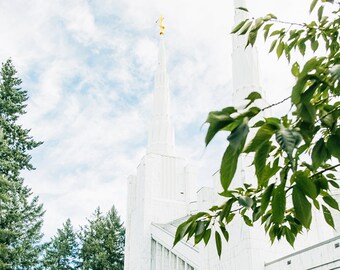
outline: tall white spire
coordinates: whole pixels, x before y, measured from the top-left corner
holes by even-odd
[[[233,79],[233,104],[238,104],[242,102],[246,98],[249,93],[254,91],[261,92],[259,80],[258,57],[256,48],[249,45],[245,50],[248,34],[240,36],[236,33],[233,37],[232,65]],[[234,18],[235,22],[235,26],[248,17],[248,13],[242,10],[236,8],[242,7],[246,8],[246,0],[234,0],[235,16]]]
[[[155,76],[155,86],[154,97],[153,114],[151,127],[149,131],[148,143],[148,147],[147,152],[152,153],[171,156],[175,154],[174,133],[174,129],[170,113],[170,94],[169,81],[166,66],[166,58],[164,40],[164,26],[160,33],[160,40],[159,47],[158,64]]]

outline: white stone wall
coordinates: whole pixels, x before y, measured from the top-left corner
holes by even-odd
[[[299,270],[303,269],[310,270],[321,270],[340,269],[340,236],[331,239],[313,246],[301,251],[292,254],[282,258],[270,263],[266,263],[265,270]]]

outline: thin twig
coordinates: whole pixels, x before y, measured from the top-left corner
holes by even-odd
[[[262,112],[263,111],[270,108],[280,104],[286,101],[292,97],[290,96],[276,103],[270,105],[264,108],[262,108]]]
[[[314,177],[318,175],[322,174],[327,171],[330,170],[331,170],[340,166],[340,163],[336,165],[334,165],[323,170],[312,175],[311,177]]]
[[[340,110],[340,108],[338,107],[334,108],[334,109],[330,111],[326,114],[319,118],[321,119],[318,120],[322,120],[323,119],[334,112],[338,110]]]
[[[275,19],[272,19],[271,21],[284,24],[295,25],[303,27],[304,27],[307,25],[299,23],[287,22]]]

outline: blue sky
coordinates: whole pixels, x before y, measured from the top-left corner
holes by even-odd
[[[148,126],[151,110],[154,73],[157,61],[158,35],[155,22],[160,15],[165,16],[168,65],[172,93],[173,117],[175,121],[177,152],[198,168],[198,186],[211,184],[211,176],[218,168],[225,141],[222,135],[208,148],[204,148],[204,129],[200,129],[209,111],[231,105],[231,39],[229,34],[233,24],[233,10],[232,1],[174,0],[157,1],[153,0],[100,0],[50,0],[10,1],[0,0],[0,62],[11,57],[23,81],[23,87],[29,94],[27,113],[20,121],[27,128],[31,128],[34,138],[44,141],[43,145],[32,152],[35,171],[24,173],[26,182],[40,198],[46,209],[44,231],[47,238],[54,234],[56,229],[69,217],[76,226],[84,223],[98,205],[106,212],[114,203],[124,221],[126,209],[126,179],[129,174],[134,174],[139,161],[145,152]],[[264,46],[260,43],[259,48],[261,75],[261,81],[269,103],[276,102],[287,96],[293,82],[285,60],[277,62],[274,55],[267,56],[268,45]],[[309,5],[307,0],[296,1],[290,0],[282,1],[256,0],[250,1],[249,9],[257,16],[272,12],[284,20],[300,22],[306,18]]]

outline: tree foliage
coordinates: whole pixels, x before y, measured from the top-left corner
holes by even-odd
[[[273,13],[256,19],[246,19],[233,28],[232,34],[247,35],[247,46],[253,46],[257,40],[258,34],[262,32],[266,41],[271,40],[270,51],[275,53],[279,59],[284,54],[290,66],[292,74],[296,79],[290,97],[276,104],[261,108],[254,105],[254,101],[262,98],[258,92],[253,92],[245,99],[250,102],[241,111],[232,106],[219,111],[210,112],[206,121],[209,125],[206,137],[207,146],[218,132],[227,131],[229,144],[222,158],[220,170],[220,179],[223,191],[220,195],[225,197],[225,203],[211,207],[209,211],[195,214],[178,227],[174,244],[186,237],[195,237],[195,244],[203,240],[208,243],[212,230],[215,230],[215,238],[217,250],[221,255],[221,235],[228,241],[228,225],[236,214],[241,216],[246,224],[250,226],[257,222],[261,223],[268,234],[272,242],[284,238],[292,245],[300,232],[310,228],[312,220],[312,209],[315,208],[323,212],[326,222],[334,228],[334,222],[329,208],[339,210],[338,204],[331,194],[331,189],[339,189],[339,185],[336,181],[336,170],[340,165],[340,129],[339,125],[340,107],[339,97],[340,93],[340,65],[339,32],[340,27],[339,4],[332,1],[323,1],[313,0],[309,12],[317,10],[317,20],[309,23],[292,23],[279,21]],[[254,172],[254,179],[247,179],[243,186],[230,190],[230,183],[239,180],[234,178],[237,167],[238,160],[245,155],[251,155]],[[289,99],[291,103],[291,109],[287,114],[280,117],[260,117],[262,112]],[[320,55],[299,61],[293,61],[294,51],[304,56],[311,52]],[[333,10],[329,16],[323,14],[326,7]],[[248,12],[244,7],[239,9]]]
[[[89,220],[89,224],[81,228],[80,236],[81,246],[80,252],[81,264],[81,269],[86,270],[122,270],[124,267],[124,240],[125,231],[115,208],[113,206],[106,216],[104,216],[98,207],[94,213],[93,218]]]
[[[35,269],[39,263],[39,256],[42,247],[39,243],[42,237],[41,231],[43,211],[42,205],[38,203],[38,197],[32,197],[32,191],[24,184],[23,180],[20,176],[20,172],[25,169],[30,170],[34,169],[30,161],[31,157],[28,152],[42,143],[36,142],[29,134],[29,129],[24,129],[17,122],[20,116],[25,114],[25,103],[27,99],[27,92],[20,88],[21,81],[16,75],[16,71],[10,59],[9,60],[2,65],[0,73],[0,252],[0,263],[1,269]]]
[[[74,231],[73,227],[69,218],[63,225],[62,229],[58,229],[57,234],[46,244],[45,249],[43,263],[44,269],[53,270],[70,270],[79,269],[80,264],[79,249],[79,245],[77,235]]]

